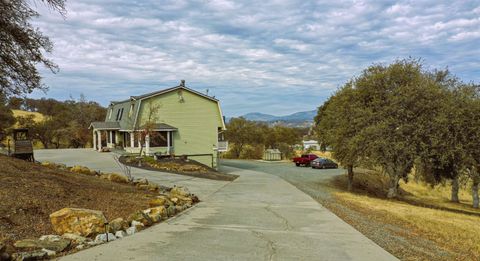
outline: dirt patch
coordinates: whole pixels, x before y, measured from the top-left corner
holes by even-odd
[[[148,202],[156,193],[145,191],[141,191],[130,185],[115,183],[88,175],[81,174],[44,167],[40,165],[0,155],[0,241],[11,243],[16,240],[27,238],[34,238],[48,234],[54,234],[49,218],[49,214],[65,207],[84,208],[103,211],[108,220],[120,217],[125,218],[136,210],[142,210],[149,207]]]
[[[154,171],[158,171],[201,178],[216,180],[227,181],[231,181],[235,180],[239,176],[235,175],[222,173],[215,170],[194,160],[187,160],[176,158],[167,158],[159,160],[155,160],[150,157],[145,157],[141,160],[141,164],[139,164],[139,159],[133,156],[120,156],[120,162],[126,165],[133,167]]]

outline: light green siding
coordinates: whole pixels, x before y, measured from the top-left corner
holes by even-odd
[[[137,121],[137,126],[142,126],[147,122],[150,108],[158,108],[158,113],[152,117],[151,121],[158,123],[165,123],[179,129],[173,133],[173,142],[172,140],[173,153],[177,155],[188,154],[214,154],[213,147],[217,146],[218,138],[218,128],[222,128],[223,119],[217,102],[182,89],[166,93],[142,100],[141,102],[139,115]],[[212,165],[212,157],[201,156],[203,157],[191,157],[191,158],[209,166]]]

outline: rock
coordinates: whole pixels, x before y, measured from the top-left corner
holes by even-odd
[[[128,228],[128,223],[122,218],[117,218],[109,222],[109,232],[115,233],[116,231],[123,230],[127,228]]]
[[[164,206],[171,202],[170,201],[167,196],[163,195],[162,195],[150,200],[149,202],[149,206],[151,207]]]
[[[70,240],[75,243],[77,244],[81,244],[85,243],[88,239],[84,237],[74,234],[70,233],[66,233],[61,236],[64,238]]]
[[[126,231],[120,230],[116,232],[115,235],[116,238],[120,239],[128,235],[124,232]]]
[[[144,213],[148,215],[152,220],[155,223],[160,221],[168,216],[166,208],[164,206],[161,206],[157,207],[151,208],[144,210]]]
[[[191,193],[190,192],[186,187],[180,186],[176,186],[171,189],[170,194],[173,197],[189,197]]]
[[[193,199],[190,197],[182,197],[180,196],[178,197],[181,205],[189,204],[193,204]]]
[[[141,184],[142,185],[136,185],[137,189],[142,190],[149,190],[149,185],[145,185]]]
[[[182,212],[182,211],[186,209],[184,206],[178,205],[176,206],[175,207],[176,213]]]
[[[57,253],[57,252],[47,249],[43,248],[42,251],[46,252],[48,257],[51,257],[56,255]]]
[[[131,226],[133,227],[129,227],[126,231],[127,236],[128,235],[132,235],[136,233],[137,231],[136,227],[135,226]]]
[[[109,174],[103,174],[103,173],[99,175],[99,178],[105,180],[109,180]]]
[[[198,203],[200,201],[198,197],[196,195],[192,194],[191,197],[193,203]]]
[[[135,227],[136,231],[144,230],[142,229],[145,227],[143,223],[139,222],[134,220],[134,221],[131,222],[131,227]]]
[[[149,183],[148,186],[148,190],[154,192],[158,191],[159,189],[159,185],[153,183]]]
[[[140,222],[145,226],[149,226],[153,224],[153,220],[146,214],[142,212],[144,211],[137,211],[135,212],[129,216],[127,220],[128,220],[130,224],[132,221],[136,221]]]
[[[81,250],[85,248],[85,245],[84,244],[80,244],[75,247],[77,250]]]
[[[37,260],[43,259],[47,257],[47,253],[44,251],[40,250],[36,250],[36,251],[25,252],[21,252],[15,253],[12,255],[12,260],[16,261]]]
[[[175,206],[172,205],[167,208],[167,213],[168,217],[174,216],[176,214],[176,210]]]
[[[99,245],[104,243],[106,242],[100,241],[92,241],[85,243],[89,246],[94,246]]]
[[[105,233],[101,234],[98,234],[95,238],[94,242],[108,242],[116,240],[116,238],[114,234],[110,233],[108,233],[108,237],[107,238],[107,234],[103,234]]]
[[[115,173],[110,173],[112,174],[108,174],[108,180],[112,182],[120,183],[124,183],[125,184],[129,183],[129,182],[128,178],[122,175]]]
[[[88,168],[84,166],[80,166],[76,165],[70,168],[71,173],[72,172],[91,175],[95,175],[98,173],[95,171],[91,170]]]
[[[43,241],[58,241],[62,240],[62,237],[57,235],[44,235],[39,238],[39,239]]]
[[[71,208],[65,208],[50,214],[50,219],[53,226],[54,231],[59,234],[71,233],[87,237],[91,235],[105,232],[105,224],[107,221],[105,217],[101,211],[91,210],[87,209]]]
[[[139,178],[141,179],[136,179],[134,182],[135,185],[148,185],[149,183],[147,179],[145,178]]]
[[[44,240],[34,239],[27,239],[16,241],[14,244],[15,248],[20,249],[40,249],[44,248],[50,250],[57,251],[55,252],[60,252],[67,248],[70,244],[70,240],[64,239],[60,237],[57,240],[53,241],[54,240],[49,240],[48,238]]]
[[[178,203],[179,199],[176,197],[170,197],[170,201],[172,202],[176,205]]]

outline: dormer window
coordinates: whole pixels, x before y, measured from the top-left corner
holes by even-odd
[[[123,108],[117,110],[116,121],[117,121],[121,120],[123,112]]]

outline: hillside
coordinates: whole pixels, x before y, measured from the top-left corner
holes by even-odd
[[[135,210],[147,208],[151,193],[137,190],[135,187],[124,184],[113,183],[109,181],[87,175],[74,173],[51,168],[5,156],[0,154],[0,185],[0,197],[2,204],[0,204],[0,242],[11,243],[16,240],[41,236],[54,233],[49,218],[49,214],[66,207],[86,208],[102,211],[109,220],[119,217],[125,218]]]
[[[44,120],[45,118],[46,117],[42,114],[38,112],[32,112],[20,110],[12,110],[14,117],[24,117],[32,115],[35,122],[39,122]]]

